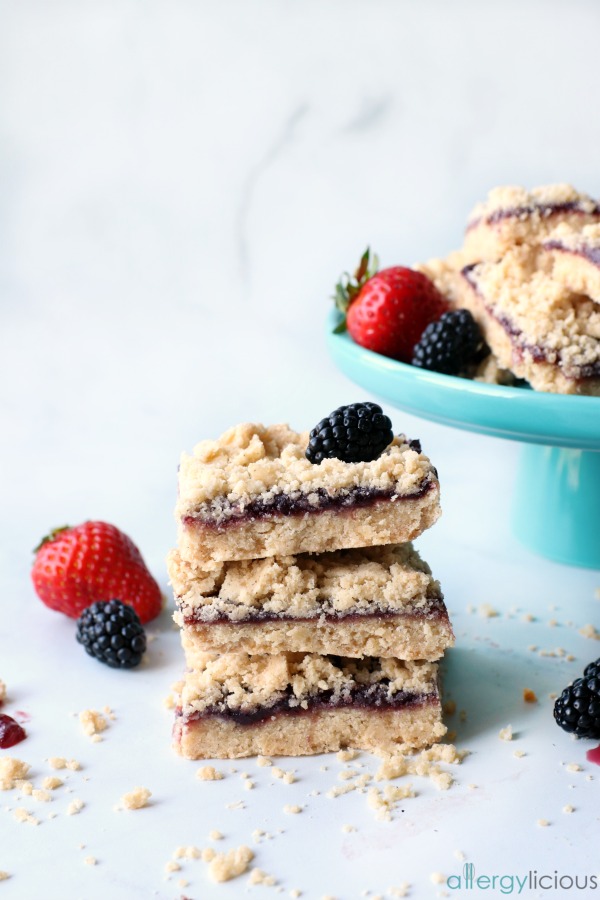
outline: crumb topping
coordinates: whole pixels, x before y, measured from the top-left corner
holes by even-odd
[[[16,758],[8,757],[0,757],[0,790],[12,790],[17,786],[17,782],[24,779],[30,768],[29,764]]]
[[[335,551],[316,555],[307,554],[223,563],[210,570],[201,570],[182,559],[177,550],[171,551],[168,558],[168,570],[183,618],[191,615],[207,622],[223,617],[233,621],[241,621],[256,613],[290,617],[310,617],[386,611],[426,610],[433,601],[443,598],[439,584],[433,577],[430,569],[411,545],[407,544]]]
[[[369,658],[357,659],[297,653],[252,656],[245,653],[228,653],[198,652],[198,667],[187,674],[182,696],[182,706],[185,714],[213,709],[230,710],[250,710],[258,707],[271,706],[279,700],[286,698],[292,707],[307,704],[310,699],[323,692],[330,692],[332,703],[351,700],[353,690],[360,688],[383,689],[389,698],[402,691],[417,694],[437,693],[437,667],[435,663],[418,661],[405,662],[392,658]]]
[[[221,780],[224,778],[223,774],[212,766],[204,766],[197,770],[196,777],[204,781],[212,781]]]
[[[468,218],[468,228],[482,220],[488,223],[496,218],[499,213],[511,213],[518,218],[527,218],[535,214],[548,215],[548,208],[574,203],[579,210],[593,214],[598,211],[598,204],[593,198],[586,194],[579,192],[569,184],[561,183],[535,187],[531,191],[519,186],[502,186],[491,189],[485,202],[476,205]]]
[[[392,443],[376,460],[369,462],[347,463],[337,459],[326,459],[319,465],[311,464],[304,456],[308,442],[308,432],[297,433],[284,424],[269,426],[248,423],[232,427],[217,440],[204,440],[195,447],[192,455],[182,454],[179,475],[179,496],[176,509],[176,517],[192,514],[217,522],[240,514],[249,503],[258,499],[268,505],[278,495],[307,496],[309,503],[318,509],[319,503],[318,489],[323,489],[331,496],[343,495],[353,488],[368,488],[398,494],[411,494],[422,488],[425,479],[435,479],[429,458],[411,449],[403,435],[395,437]]]

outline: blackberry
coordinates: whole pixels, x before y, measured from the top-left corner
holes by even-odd
[[[305,457],[312,463],[319,464],[326,458],[337,458],[345,462],[366,462],[376,459],[393,440],[393,435],[390,419],[385,415],[378,404],[367,402],[338,407],[312,429]]]
[[[554,708],[554,717],[557,723],[562,729],[579,737],[600,739],[600,659],[586,667],[583,677],[577,679],[565,689],[555,703]]]
[[[413,351],[412,365],[445,374],[456,375],[460,373],[471,363],[480,362],[489,351],[477,324],[468,310],[462,309],[444,313],[439,319],[429,324],[423,332]]]
[[[84,647],[87,653],[114,668],[133,668],[139,664],[146,649],[146,636],[137,614],[134,609],[118,600],[114,599],[107,602],[103,601],[96,602],[84,610],[78,620],[76,638]]]

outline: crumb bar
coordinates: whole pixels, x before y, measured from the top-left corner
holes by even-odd
[[[182,559],[177,551],[171,551],[167,564],[177,603],[176,621],[182,628],[182,639],[189,667],[195,667],[198,651],[215,650],[223,652],[242,651],[252,654],[295,652],[341,655],[351,657],[373,656],[433,660],[441,657],[445,649],[453,644],[453,635],[440,586],[411,544],[335,551],[317,555],[308,554],[218,564],[213,569],[201,570]]]
[[[398,435],[374,462],[346,463],[338,459],[327,459],[317,466],[304,458],[309,433],[298,434],[284,425],[270,426],[244,424],[228,430],[218,441],[202,441],[191,456],[184,454],[181,461],[176,516],[179,524],[178,543],[182,557],[200,565],[217,561],[225,561],[407,542],[435,523],[440,513],[438,475],[428,458],[421,453],[419,444]]]
[[[286,654],[251,656],[241,653],[220,654],[206,653],[196,669],[186,674],[174,730],[175,748],[186,758],[233,758],[254,755],[306,755],[348,748],[374,750],[404,744],[418,748],[430,745],[441,738],[446,730],[442,722],[437,664],[430,662],[404,662],[392,659],[367,658],[360,660],[310,654]]]

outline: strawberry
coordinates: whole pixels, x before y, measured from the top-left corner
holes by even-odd
[[[345,273],[337,284],[334,299],[337,307],[345,316],[334,332],[339,333],[347,328],[354,341],[362,347],[403,362],[410,363],[413,355],[413,348],[418,342],[425,328],[450,308],[448,303],[432,282],[423,274],[405,267],[397,266],[378,271],[377,256],[370,257],[370,252],[367,248],[353,277]]]
[[[32,571],[33,584],[40,599],[49,607],[77,619],[82,611],[97,601],[120,600],[134,609],[143,625],[161,613],[162,599],[159,586],[148,570],[138,549],[128,537],[112,525],[97,521],[88,521],[76,527],[61,527],[45,537],[34,551],[36,555]]]

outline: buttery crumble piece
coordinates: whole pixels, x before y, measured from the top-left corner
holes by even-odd
[[[572,772],[580,772],[583,770],[581,765],[577,763],[569,763],[566,767],[567,771]]]
[[[382,792],[377,786],[370,788],[367,795],[367,802],[370,808],[375,810],[377,818],[390,821],[397,805],[401,800],[416,796],[411,783],[402,786],[394,785],[386,785]]]
[[[551,824],[548,820],[544,819],[538,819],[536,824],[541,827],[547,827]]]
[[[204,781],[212,781],[221,780],[225,777],[221,772],[217,770],[212,766],[204,766],[197,770],[196,777]]]
[[[290,890],[289,895],[292,900],[298,900],[296,899],[302,896],[302,892],[298,889],[294,889]]]
[[[249,878],[249,883],[253,885],[276,886],[277,882],[273,875],[269,875],[259,868],[255,868],[251,870]]]
[[[341,762],[346,762],[354,760],[359,754],[357,750],[350,749],[339,750],[335,757]]]
[[[51,802],[52,798],[50,791],[43,789],[33,789],[31,793],[32,798],[40,802]]]
[[[216,858],[216,852],[213,848],[209,847],[205,848],[201,851],[201,857],[202,861],[209,863]]]
[[[0,881],[7,880],[9,877],[10,879],[10,874],[8,872],[4,871],[0,871]]]
[[[33,785],[31,781],[25,780],[18,780],[14,782],[14,787],[18,789],[22,794],[27,796],[31,796],[33,792]]]
[[[76,798],[71,802],[67,808],[67,815],[75,815],[79,813],[85,806],[84,802],[80,799]]]
[[[63,757],[48,757],[48,763],[51,768],[57,770],[65,769],[67,766],[67,759]]]
[[[460,861],[464,861],[466,858],[464,852],[460,850],[456,850],[454,853],[455,858],[456,858]]]
[[[223,833],[218,830],[211,830],[209,833],[209,839],[214,840],[222,840],[224,837]]]
[[[433,872],[430,876],[430,880],[435,884],[442,884],[446,883],[446,877],[442,873],[438,872]]]
[[[71,759],[66,761],[66,768],[72,771],[80,771],[81,767],[80,763],[75,759]]]
[[[564,806],[562,811],[567,814],[572,813],[574,812],[574,808],[572,805],[568,804]]]
[[[592,624],[588,623],[579,629],[579,634],[586,638],[597,640],[600,640],[600,632],[598,632]]]
[[[532,704],[537,702],[538,700],[537,696],[533,690],[526,688],[523,691],[523,698],[524,702]]]
[[[287,814],[297,814],[302,813],[303,807],[296,805],[285,805],[283,808],[283,812]]]
[[[84,864],[91,866],[95,866],[97,863],[97,859],[93,856],[88,856],[84,858]]]
[[[122,796],[120,802],[121,808],[131,810],[136,810],[147,806],[148,801],[151,796],[151,792],[147,789],[143,787],[136,787],[132,791],[127,793]]]
[[[224,882],[230,880],[243,874],[248,870],[249,865],[254,858],[254,854],[252,850],[246,846],[242,845],[225,853],[215,854],[212,860],[209,864],[209,876],[216,882]]]
[[[393,898],[403,898],[407,896],[410,890],[410,884],[407,882],[402,882],[400,886],[396,887],[389,887],[388,892]]]
[[[0,680],[0,705],[6,698],[6,692],[7,694],[6,686],[5,682],[1,679]]]
[[[92,737],[96,737],[107,728],[108,723],[104,716],[99,712],[91,709],[83,710],[79,715],[79,720],[83,730],[86,735]]]
[[[200,858],[201,853],[197,847],[193,846],[180,846],[174,851],[173,856],[176,859],[182,858],[191,859],[196,859]]]
[[[260,767],[269,767],[273,764],[271,759],[267,757],[262,755],[258,755],[256,759],[256,764]]]
[[[517,758],[521,758],[527,755],[526,754],[523,750],[522,750],[518,749],[513,752],[513,756]]]
[[[483,603],[478,606],[477,610],[480,617],[487,618],[492,618],[500,616],[498,612],[490,603]]]
[[[176,862],[172,860],[167,862],[165,866],[165,871],[168,873],[172,873],[180,870],[181,866]]]
[[[513,741],[513,734],[512,727],[513,726],[509,725],[499,731],[499,738],[504,741]]]
[[[30,769],[30,765],[19,759],[10,757],[2,757],[0,760],[0,790],[10,790],[16,787],[16,782],[22,780]]]
[[[342,832],[347,833],[355,832],[357,830],[355,826],[350,824],[346,824],[342,825]]]
[[[255,785],[255,782],[250,779],[246,779],[244,782],[244,789],[246,790],[250,790],[254,789]]]
[[[38,826],[40,821],[24,808],[19,807],[14,810],[14,817],[17,822],[21,823],[25,823]]]
[[[48,776],[43,779],[42,783],[42,787],[47,790],[54,790],[63,785],[64,781],[60,778],[55,776]]]

